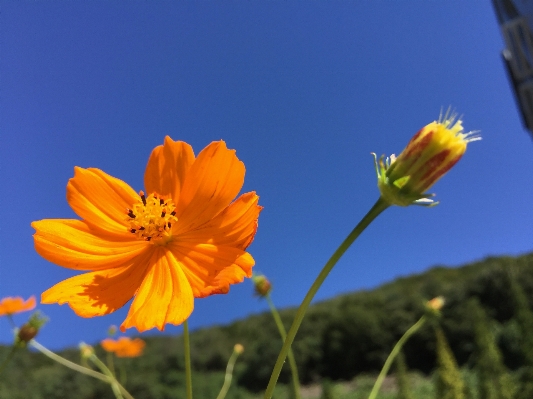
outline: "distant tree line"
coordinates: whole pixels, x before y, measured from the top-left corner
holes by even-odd
[[[439,327],[456,359],[458,365],[472,367],[476,361],[476,318],[490,327],[499,351],[502,364],[509,370],[524,370],[526,380],[531,371],[523,366],[533,362],[533,337],[528,344],[521,317],[525,317],[516,302],[517,287],[522,294],[520,301],[529,312],[533,307],[533,253],[524,256],[491,258],[458,268],[436,267],[422,274],[397,279],[376,289],[344,295],[316,304],[308,311],[293,347],[302,383],[348,380],[361,373],[378,373],[397,339],[424,314],[424,301],[440,295],[447,298]],[[195,398],[214,398],[222,384],[226,364],[236,342],[246,347],[235,367],[235,384],[230,390],[228,398],[249,398],[249,392],[257,392],[265,388],[281,345],[277,330],[270,313],[263,313],[231,324],[194,331],[191,337],[191,349],[195,383]],[[21,351],[14,359],[8,370],[0,376],[0,399],[52,399],[56,398],[105,399],[114,397],[107,385],[54,364],[40,354]],[[183,382],[183,346],[180,337],[143,337],[147,343],[143,357],[129,360],[118,358],[116,367],[124,367],[126,378],[125,386],[136,399],[160,399],[184,397]],[[427,326],[412,337],[403,348],[402,366],[429,374],[436,368],[436,344],[434,327]],[[284,324],[289,328],[296,309],[288,309],[280,312]],[[79,353],[75,350],[66,350],[60,354],[79,363]],[[279,381],[289,383],[290,375],[288,366]],[[8,348],[0,346],[0,359],[6,355]],[[473,310],[472,298],[482,313]]]

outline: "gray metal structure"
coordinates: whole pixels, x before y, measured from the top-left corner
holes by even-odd
[[[512,84],[522,119],[523,123],[533,137],[533,23],[533,0],[492,0],[493,6],[507,47],[502,52],[502,57]]]

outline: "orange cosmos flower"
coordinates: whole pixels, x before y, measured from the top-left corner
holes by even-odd
[[[101,343],[101,345],[105,351],[110,352],[114,352],[117,357],[136,357],[141,356],[145,346],[145,342],[141,338],[132,339],[125,337],[120,337],[117,341],[109,338],[105,339]]]
[[[67,201],[82,220],[62,219],[49,219],[31,223],[36,231],[34,238],[36,251],[46,259],[66,268],[92,271],[65,280],[44,292],[41,299],[43,303],[66,303],[81,317],[92,317],[112,313],[134,298],[121,329],[135,327],[141,332],[155,327],[162,330],[167,323],[178,325],[188,318],[193,309],[193,298],[228,292],[230,284],[242,282],[245,277],[251,277],[254,260],[246,250],[256,234],[258,216],[262,207],[258,206],[258,196],[253,192],[243,194],[232,202],[244,183],[245,167],[223,141],[210,143],[196,158],[190,145],[166,137],[163,145],[156,147],[150,156],[144,178],[146,193],[138,194],[124,182],[94,168],[85,169],[76,167],[74,176],[67,185]]]
[[[34,296],[31,296],[28,300],[24,301],[22,297],[7,297],[0,300],[0,316],[9,315],[13,314],[33,310],[36,306],[36,300]]]

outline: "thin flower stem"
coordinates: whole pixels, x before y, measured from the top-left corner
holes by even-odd
[[[127,376],[124,364],[122,361],[120,364],[120,380],[121,384],[125,384],[127,380]]]
[[[289,348],[288,355],[289,364],[291,369],[293,385],[294,393],[295,394],[294,399],[300,399],[300,386],[297,366],[292,349],[293,348]],[[280,316],[271,298],[269,292],[266,296],[267,301],[281,337],[284,342],[287,335],[286,330],[284,326]]]
[[[14,356],[18,348],[16,344],[12,345],[10,350],[8,354],[0,366],[0,374],[4,371],[7,366]],[[7,317],[10,324],[14,331],[16,337],[17,331],[17,327],[13,319],[12,314],[7,314]]]
[[[113,353],[111,352],[107,352],[106,359],[107,357],[107,365],[112,374],[116,377],[116,375],[114,367]]]
[[[289,350],[296,335],[309,305],[318,290],[332,269],[341,257],[355,240],[374,219],[390,205],[380,197],[374,205],[341,244],[328,261],[323,268],[310,288],[299,308],[279,354],[265,392],[265,399],[272,399],[273,392]]]
[[[109,383],[109,378],[101,373],[95,371],[77,364],[66,359],[60,356],[49,350],[40,344],[35,340],[31,340],[29,345],[33,347],[51,359],[61,364],[74,370],[79,372],[101,380],[105,382]]]
[[[190,346],[189,331],[187,319],[183,324],[184,348],[185,365],[186,383],[186,393],[187,399],[192,399],[192,378],[191,367]]]
[[[92,377],[103,381],[107,383],[111,383],[113,379],[103,374],[82,366],[68,360],[56,354],[40,344],[34,339],[28,343],[33,347],[51,359],[61,364],[74,370]],[[122,385],[118,384],[118,386],[125,398],[130,399],[134,399],[125,389]]]
[[[426,316],[422,316],[414,325],[410,327],[398,341],[394,347],[386,360],[382,369],[376,380],[372,390],[369,396],[369,399],[375,399],[384,380],[395,358],[407,340],[417,331],[422,327],[426,320]]]
[[[8,320],[12,327],[12,328],[16,329],[17,327],[15,323],[14,322],[13,318],[11,314],[7,314],[7,316]]]
[[[4,371],[7,366],[16,353],[17,347],[16,345],[12,345],[10,350],[8,354],[0,366],[0,374]]]
[[[228,362],[225,376],[224,383],[217,397],[217,399],[224,399],[230,387],[232,379],[233,370],[236,360],[239,355],[239,353],[238,352],[234,350]]]
[[[111,387],[117,399],[124,399],[119,386],[119,383],[114,375],[108,367],[93,353],[89,358],[105,375],[109,377]]]

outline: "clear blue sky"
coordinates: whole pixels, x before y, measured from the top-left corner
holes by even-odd
[[[455,266],[491,255],[518,255],[532,250],[533,216],[532,142],[521,123],[500,56],[504,44],[489,1],[300,1],[156,2],[134,1],[3,1],[0,10],[0,154],[2,186],[0,240],[0,297],[37,295],[76,272],[48,263],[33,250],[32,220],[76,217],[64,198],[66,186],[75,166],[98,168],[129,183],[136,190],[143,189],[143,173],[150,151],[168,136],[190,143],[197,152],[213,140],[224,139],[247,167],[244,191],[257,190],[263,207],[256,239],[249,249],[256,261],[256,269],[266,274],[274,284],[273,299],[280,308],[297,305],[332,252],[379,196],[371,153],[399,153],[417,130],[438,117],[441,107],[452,106],[463,115],[465,129],[482,131],[483,141],[472,143],[460,163],[433,188],[442,204],[432,209],[416,207],[388,209],[362,236],[339,263],[317,295],[317,301],[355,290],[371,288],[396,277],[417,273],[437,264]],[[128,306],[110,316],[90,319],[78,318],[67,305],[39,305],[39,309],[51,319],[38,337],[45,346],[56,348],[101,340],[110,324],[121,324]],[[253,297],[251,281],[232,287],[229,294],[197,300],[190,321],[191,328],[227,323],[267,309],[266,304]],[[7,320],[0,319],[0,343],[12,342]],[[17,323],[25,322],[28,313],[15,316]],[[165,332],[175,334],[182,328],[169,326]]]

